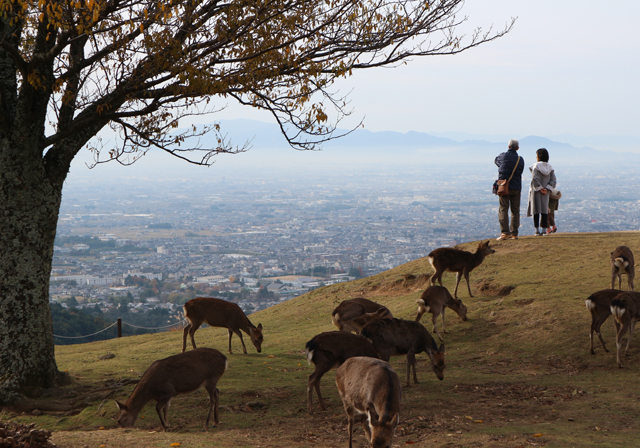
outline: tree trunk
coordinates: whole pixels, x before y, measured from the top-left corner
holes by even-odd
[[[0,140],[0,403],[8,403],[22,395],[37,396],[39,389],[55,386],[64,376],[58,371],[54,356],[54,346],[51,316],[49,306],[49,281],[63,182],[59,179],[49,179],[42,156],[34,158],[33,147],[21,147],[29,136],[17,137],[14,129],[12,138]]]

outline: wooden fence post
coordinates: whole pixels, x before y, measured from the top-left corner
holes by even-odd
[[[122,322],[121,318],[118,318],[117,321],[117,337],[120,338],[122,337]]]

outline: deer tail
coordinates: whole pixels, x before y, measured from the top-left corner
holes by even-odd
[[[626,310],[623,302],[617,300],[613,300],[610,307],[613,316],[616,321],[616,322],[621,323],[622,318]]]
[[[430,308],[430,307],[425,305],[425,303],[423,299],[419,299],[415,302],[419,305],[418,308],[418,312],[423,314],[429,312]]]
[[[614,263],[616,267],[620,270],[622,270],[626,269],[627,266],[628,268],[629,262],[627,261],[621,257],[617,258],[616,258]]]
[[[308,365],[311,365],[314,351],[312,350],[307,349],[306,352],[306,354]]]
[[[594,309],[595,309],[596,305],[594,302],[589,299],[586,299],[585,301],[585,305],[588,310],[591,311]]]

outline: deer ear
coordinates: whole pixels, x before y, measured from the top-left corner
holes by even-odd
[[[256,328],[260,330],[264,329],[263,328],[262,324],[260,322],[259,324]]]
[[[439,352],[444,353],[445,353],[445,348],[444,344],[441,344],[438,350]]]
[[[117,407],[120,411],[127,410],[127,407],[123,404],[116,400],[115,402]]]

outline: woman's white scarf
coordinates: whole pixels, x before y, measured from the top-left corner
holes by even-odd
[[[532,173],[534,169],[536,169],[543,175],[548,175],[553,171],[553,167],[547,162],[537,162],[532,165],[529,168]]]
[[[547,162],[541,162],[541,161],[535,163],[529,167],[530,171],[532,172],[536,169],[544,176],[548,175],[553,171],[553,167]],[[534,188],[532,185],[529,187],[535,191],[539,191],[542,187],[538,189]],[[548,191],[552,188],[554,188],[549,185],[545,187]]]

